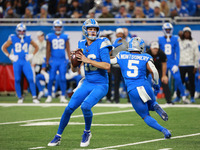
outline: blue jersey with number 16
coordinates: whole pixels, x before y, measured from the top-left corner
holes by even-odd
[[[66,43],[67,39],[68,41],[68,35],[64,34],[57,35],[54,33],[49,33],[46,37],[46,38],[51,44],[51,59],[56,59],[58,61],[61,59],[66,59],[65,55]]]
[[[148,84],[149,86],[149,82],[147,80],[146,75],[147,69],[146,65],[149,60],[153,58],[148,54],[144,54],[132,53],[124,51],[122,51],[118,53],[116,57],[117,58],[117,62],[119,65],[121,69],[122,75],[125,81],[126,87],[127,85],[127,90],[128,92],[133,89],[139,86],[144,86]]]
[[[83,50],[83,54],[88,58],[92,60],[94,60],[98,62],[105,62],[110,63],[110,57],[109,52],[111,48],[112,50],[112,46],[110,42],[107,38],[98,38],[89,46],[87,46],[87,40],[83,40],[79,41],[78,45],[78,49],[79,48]],[[98,83],[107,84],[108,82],[108,77],[107,70],[102,69],[95,67],[90,64],[85,63],[84,65],[85,73],[85,77],[86,81],[93,83]]]

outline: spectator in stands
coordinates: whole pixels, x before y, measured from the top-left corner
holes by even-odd
[[[122,5],[125,6],[126,10],[127,8],[128,10],[129,4],[128,0],[119,0],[119,5],[122,6]]]
[[[101,18],[114,18],[113,14],[109,13],[108,8],[105,6],[103,6],[102,9],[102,14],[98,17]],[[112,23],[115,21],[99,21],[99,23]]]
[[[112,4],[111,0],[104,0],[103,2],[103,6],[106,7],[107,7],[108,11],[111,12],[113,8],[113,4]]]
[[[24,0],[14,0],[13,4],[13,8],[17,11],[15,13],[21,17],[23,14],[24,16],[26,5],[27,7],[27,2]]]
[[[145,14],[146,18],[153,18],[154,14],[154,10],[151,8],[150,8],[149,4],[149,0],[144,0],[143,5],[143,13]]]
[[[159,45],[157,41],[153,41],[155,42],[152,42],[149,50],[147,50],[147,53],[151,55],[153,58],[154,63],[156,68],[158,71],[161,83],[162,88],[163,86],[163,91],[165,95],[165,97],[167,104],[172,104],[171,99],[171,92],[168,85],[168,77],[166,76],[167,70],[167,58],[165,53],[161,50],[160,51]]]
[[[42,18],[40,19],[44,18],[42,19],[49,18],[50,18],[50,15],[48,13],[48,7],[45,3],[45,5],[42,5],[41,9],[40,7],[40,13],[36,15],[36,18]],[[42,20],[44,21],[40,21],[40,23],[46,23],[46,21]]]
[[[49,16],[53,16],[58,12],[60,4],[59,6],[58,3],[56,0],[47,0],[49,1],[44,0],[47,2],[48,6],[48,13],[51,15]],[[66,5],[65,4],[65,6],[66,6]]]
[[[25,13],[22,17],[23,18],[33,18],[33,8],[30,6],[28,6],[27,8],[26,6]]]
[[[170,10],[167,3],[167,0],[161,0],[160,11],[164,13],[165,17],[169,17],[170,15]]]
[[[82,22],[77,19],[79,19],[81,15],[78,11],[74,11],[72,15],[71,14],[71,18],[75,19],[74,20],[70,22],[73,23],[78,23]]]
[[[192,0],[180,0],[182,1],[182,5],[188,10],[189,14],[189,16],[194,16],[196,12],[196,3]]]
[[[154,9],[156,5],[157,6],[160,6],[160,2],[156,0],[150,0],[149,3],[150,8]]]
[[[86,18],[95,18],[95,10],[94,9],[90,9],[88,12],[88,16],[87,14]]]
[[[118,18],[131,18],[131,15],[127,13],[126,8],[124,5],[121,5],[119,9],[119,13],[115,15],[116,20]],[[123,21],[125,20],[117,20],[116,23],[130,23],[130,21],[129,20]]]
[[[154,16],[152,17],[157,18],[164,18],[165,16],[163,12],[161,12],[160,7],[160,5],[156,6],[154,8]]]
[[[122,76],[121,71],[121,70],[118,64],[114,65],[112,65],[111,68],[111,72],[114,77],[114,100],[112,100],[116,103],[119,103],[119,97],[120,99],[119,92],[120,84]],[[119,41],[118,42],[118,43],[122,43],[123,44],[119,46],[113,50],[112,56],[114,56],[114,57],[121,51],[129,50],[128,49],[128,43],[125,38],[124,31],[122,28],[117,28],[116,33],[116,38],[123,38]]]
[[[82,8],[84,8],[83,11],[83,17],[85,17],[88,13],[89,10],[93,8],[94,8],[95,4],[94,6],[95,2],[94,0],[85,0],[82,5]]]
[[[30,7],[29,6],[33,8],[33,15],[35,15],[40,11],[38,11],[40,7],[39,5],[39,1],[33,0],[27,0],[29,1],[23,0],[26,1],[26,7]]]
[[[59,8],[58,11],[55,15],[54,17],[57,18],[69,18],[71,17],[67,14],[67,10],[66,5],[61,4],[60,6],[59,4]]]
[[[189,12],[188,11],[182,4],[181,0],[175,0],[176,7],[171,10],[171,16],[172,18],[176,16],[184,17],[188,17],[189,16]]]
[[[76,16],[78,13],[79,15],[78,19],[79,18],[82,17],[83,13],[83,10],[78,0],[72,0],[71,4],[69,8],[69,14],[73,19],[72,15],[75,15],[74,13],[76,10]]]
[[[194,97],[195,89],[195,74],[197,70],[199,67],[199,53],[198,42],[192,38],[192,31],[189,27],[185,27],[183,30],[183,34],[179,42],[180,48],[180,57],[179,66],[181,77],[183,84],[185,83],[186,74],[188,74],[189,82],[190,87],[189,87],[191,99],[190,100],[193,104],[195,101]],[[178,92],[177,94],[179,101],[180,99],[180,92]]]
[[[195,0],[196,6],[196,11],[195,16],[200,16],[200,1],[199,0]]]
[[[143,7],[143,0],[135,0],[135,6],[139,7]]]
[[[175,5],[175,0],[168,0],[167,3],[167,4],[169,8],[169,10],[173,10],[171,9],[175,8],[176,4]]]
[[[145,18],[145,14],[143,13],[143,9],[140,7],[136,7],[133,14],[132,18]],[[145,21],[134,21],[134,23],[145,23]]]
[[[133,14],[135,7],[135,0],[129,0],[129,4],[127,12],[130,14]]]
[[[12,7],[8,7],[5,12],[5,14],[4,18],[19,18],[19,14],[18,16],[15,12],[14,14],[14,11]]]
[[[0,18],[3,18],[3,9],[4,8],[0,7]]]

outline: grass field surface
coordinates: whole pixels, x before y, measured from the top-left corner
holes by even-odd
[[[166,106],[164,99],[158,100],[158,101],[164,109],[169,114],[169,120],[165,123],[156,112],[150,112],[151,116],[155,118],[158,122],[160,124],[170,130],[172,134],[172,138],[166,141],[162,133],[151,128],[146,125],[143,120],[139,117],[131,106],[131,104],[127,104],[127,99],[121,99],[121,104],[113,104],[101,103],[96,105],[93,109],[93,122],[91,130],[92,136],[90,145],[86,148],[80,148],[80,143],[84,128],[84,121],[80,107],[74,112],[70,120],[69,124],[66,128],[62,136],[61,145],[56,147],[48,147],[47,145],[53,138],[56,133],[61,116],[67,104],[59,104],[59,99],[55,99],[52,104],[45,104],[43,98],[41,104],[32,104],[30,95],[26,97],[24,104],[16,104],[17,100],[16,97],[10,96],[0,96],[0,150],[18,150],[37,149],[60,150],[82,150],[86,149],[103,150],[107,149],[110,150],[200,150],[200,99],[197,100],[195,104],[186,105],[182,104],[176,104],[172,106]]]

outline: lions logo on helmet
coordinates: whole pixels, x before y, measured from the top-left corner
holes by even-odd
[[[99,27],[99,26],[96,20],[92,19],[88,19],[83,23],[82,30],[84,36],[91,40],[95,40],[99,35],[100,32]],[[98,29],[97,30],[96,36],[89,36],[88,33],[87,29],[90,27],[94,27]]]
[[[145,44],[144,40],[139,37],[136,37],[132,38],[129,42],[129,46],[128,51],[132,51],[141,52],[142,53],[143,52],[145,48]]]
[[[62,21],[58,19],[59,20],[55,20],[53,23],[53,30],[54,30],[56,34],[61,34],[61,33],[63,29],[63,25]]]
[[[165,35],[170,36],[172,35],[173,31],[173,25],[170,23],[166,23],[164,24],[163,24],[162,28]]]
[[[16,28],[16,32],[19,37],[22,38],[25,36],[26,32],[26,26],[23,24],[21,23],[17,25]]]

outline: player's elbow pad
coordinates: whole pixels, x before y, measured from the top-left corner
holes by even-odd
[[[149,66],[151,69],[153,73],[153,77],[155,84],[158,84],[159,82],[159,75],[157,70],[154,64],[152,63],[154,62],[148,61]]]

